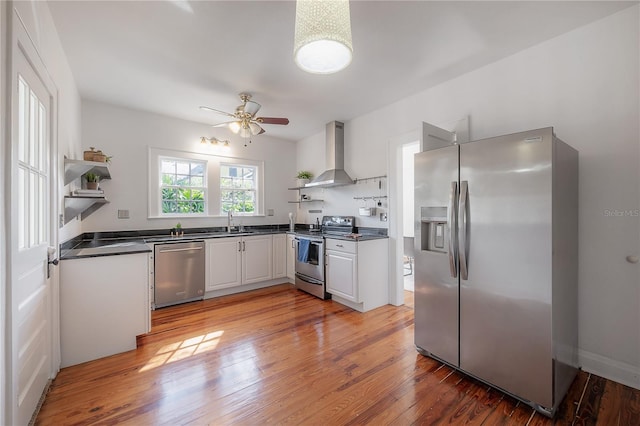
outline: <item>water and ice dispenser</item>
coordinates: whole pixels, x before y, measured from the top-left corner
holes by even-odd
[[[423,251],[446,253],[448,252],[448,240],[445,236],[447,231],[447,206],[441,207],[421,207],[421,216],[419,224],[420,228],[420,235],[419,248]]]

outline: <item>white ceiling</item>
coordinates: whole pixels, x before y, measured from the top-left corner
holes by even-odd
[[[237,93],[250,92],[262,107],[259,115],[290,118],[289,126],[264,125],[269,135],[295,141],[324,130],[324,123],[334,120],[348,120],[386,105],[637,3],[608,1],[512,2],[350,1],[354,54],[353,63],[345,70],[333,75],[312,75],[298,69],[292,59],[295,7],[294,1],[56,1],[48,3],[82,97],[209,124],[225,121],[223,116],[199,110],[197,106],[204,105],[232,112],[240,102]]]

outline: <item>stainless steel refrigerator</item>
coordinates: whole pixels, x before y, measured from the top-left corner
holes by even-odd
[[[577,302],[578,152],[554,136],[551,127],[420,152],[415,157],[415,343],[420,353],[433,357],[510,394],[548,415],[552,415],[565,395],[577,372]]]

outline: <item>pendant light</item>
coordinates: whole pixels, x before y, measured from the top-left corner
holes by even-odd
[[[345,68],[351,63],[353,50],[352,45],[349,4],[348,0],[297,0],[296,7],[295,35],[294,44],[294,59],[297,65],[305,71],[318,74],[329,74],[337,72]]]

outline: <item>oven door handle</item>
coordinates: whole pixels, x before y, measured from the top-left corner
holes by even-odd
[[[324,244],[324,242],[323,241],[319,241],[309,240],[310,244],[316,245],[320,246]],[[300,239],[296,238],[295,239],[296,241],[300,241]]]
[[[295,276],[301,280],[312,284],[324,285],[325,284],[324,281],[319,280],[303,275],[299,273],[295,273]]]

